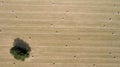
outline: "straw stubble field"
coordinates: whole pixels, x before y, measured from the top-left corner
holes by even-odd
[[[120,0],[0,0],[0,66],[3,67],[34,67],[32,66],[39,67],[120,67],[120,14]],[[10,53],[10,49],[13,45],[14,38],[18,38],[18,37],[22,39],[27,42],[31,46],[31,50],[30,57],[25,60],[24,62],[14,59],[12,55]]]

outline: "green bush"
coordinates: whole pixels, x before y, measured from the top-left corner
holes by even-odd
[[[28,44],[22,40],[18,38],[14,40],[13,46],[10,50],[10,52],[14,57],[15,59],[24,61],[26,57],[27,59],[29,56],[29,54],[31,50]]]

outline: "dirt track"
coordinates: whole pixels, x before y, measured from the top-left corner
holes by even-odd
[[[120,67],[120,0],[0,0],[0,66],[3,67]],[[29,43],[32,49],[31,56],[23,62],[15,60],[11,54],[10,54],[9,50],[12,46],[14,39],[18,37],[21,38],[27,42],[28,43]]]

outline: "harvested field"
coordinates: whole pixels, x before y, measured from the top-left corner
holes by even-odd
[[[0,66],[3,67],[120,67],[120,0],[0,0]],[[10,54],[10,50],[13,45],[14,39],[17,39],[15,38],[20,38],[27,42],[31,48],[30,56],[23,61],[17,60]]]

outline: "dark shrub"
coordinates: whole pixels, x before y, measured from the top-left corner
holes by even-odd
[[[10,50],[10,52],[14,57],[15,59],[24,61],[26,57],[27,59],[29,56],[29,52],[30,54],[31,49],[29,45],[29,44],[26,43],[26,42],[19,38],[16,38],[14,41],[13,46]]]

